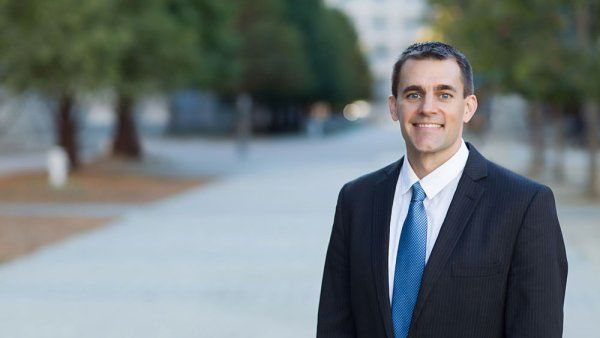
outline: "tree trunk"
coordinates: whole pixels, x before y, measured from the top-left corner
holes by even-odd
[[[133,99],[127,95],[119,94],[116,110],[117,118],[114,135],[113,144],[113,156],[136,160],[141,158],[142,154],[142,149],[133,115]]]
[[[597,199],[600,195],[598,188],[597,158],[598,142],[598,127],[599,117],[598,119],[599,109],[598,102],[589,100],[584,103],[583,112],[586,129],[586,136],[589,154],[588,171],[588,175],[586,194],[590,199]]]
[[[542,108],[544,106],[538,101],[530,103],[530,104],[528,109],[531,129],[531,157],[530,156],[531,162],[529,168],[529,176],[534,177],[539,177],[543,173],[545,166],[545,148],[544,131],[542,127],[544,125]]]
[[[589,156],[588,169],[588,180],[586,183],[586,195],[590,198],[595,199],[599,197],[597,173],[597,153],[598,143],[597,139],[598,133],[598,119],[599,109],[597,100],[587,98],[583,104],[583,118],[585,122],[586,132],[586,139],[588,147]],[[592,43],[591,34],[592,32],[590,2],[585,0],[581,0],[574,3],[576,26],[576,32],[577,42],[581,50],[586,50]]]
[[[69,159],[69,166],[70,170],[74,170],[78,168],[80,164],[79,157],[77,137],[77,127],[72,110],[74,102],[73,96],[71,94],[63,93],[60,98],[58,109],[56,116],[56,126],[57,144],[64,149]]]
[[[553,119],[554,129],[555,146],[554,157],[554,176],[555,180],[559,183],[564,183],[565,179],[565,134],[564,111],[564,106],[559,104],[552,104],[550,107]]]

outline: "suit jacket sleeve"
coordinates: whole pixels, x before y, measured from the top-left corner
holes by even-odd
[[[505,311],[505,326],[507,337],[542,337],[547,338],[562,337],[563,313],[563,307],[567,274],[567,259],[562,235],[556,212],[554,197],[551,190],[543,185],[532,199],[524,215],[515,245],[508,278],[507,301]]]
[[[346,186],[344,186],[339,193],[329,245],[327,251],[323,276],[318,314],[317,333],[317,337],[339,337],[350,338],[356,336],[355,327],[351,304],[350,295],[349,249],[346,211],[344,208],[344,194]]]

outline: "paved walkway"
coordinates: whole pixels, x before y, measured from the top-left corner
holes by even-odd
[[[0,203],[0,215],[21,216],[61,216],[84,217],[116,217],[136,211],[143,212],[144,204],[108,203],[3,203]]]
[[[245,160],[239,160],[233,144],[225,141],[185,140],[147,142],[150,158],[156,161],[155,170],[181,175],[204,173],[225,174],[224,178],[209,185],[140,209],[134,209],[114,224],[68,240],[0,266],[0,330],[2,337],[26,338],[113,337],[314,337],[321,273],[338,189],[348,180],[394,161],[404,147],[398,130],[367,128],[342,134],[320,141],[295,137],[253,143]],[[571,266],[566,311],[565,337],[592,337],[600,313],[599,274],[600,212],[596,206],[569,206],[560,207],[560,215],[566,237]]]

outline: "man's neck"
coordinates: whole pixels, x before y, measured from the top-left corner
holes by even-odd
[[[450,148],[440,153],[426,153],[412,152],[407,149],[407,158],[409,162],[412,169],[419,179],[422,179],[429,174],[439,167],[447,161],[458,152],[462,144],[462,140],[455,145]]]

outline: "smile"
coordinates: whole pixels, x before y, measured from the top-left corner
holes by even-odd
[[[428,123],[416,123],[412,125],[418,128],[442,128],[443,126],[442,124]]]

